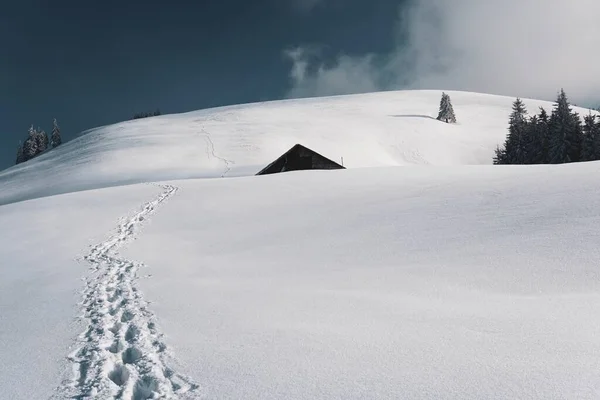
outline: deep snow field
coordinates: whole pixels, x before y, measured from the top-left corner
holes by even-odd
[[[512,98],[449,91],[460,123],[451,126],[434,120],[441,91],[404,91],[244,105],[132,121],[93,130],[38,158],[0,173],[0,399],[145,399],[150,398],[275,399],[600,399],[600,162],[552,166],[490,166],[494,147],[504,140]],[[257,177],[252,175],[298,142],[336,161],[343,157],[348,170],[295,172]],[[551,103],[524,100],[531,112]]]

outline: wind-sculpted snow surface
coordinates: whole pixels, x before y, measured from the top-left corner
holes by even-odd
[[[198,386],[185,377],[178,374],[166,365],[167,351],[154,317],[136,286],[136,282],[141,263],[118,257],[116,249],[134,237],[137,230],[147,217],[162,203],[177,192],[177,187],[165,185],[159,197],[143,206],[140,211],[120,224],[117,233],[105,241],[95,246],[85,258],[92,266],[91,275],[87,278],[82,307],[87,326],[79,338],[80,347],[68,357],[73,366],[74,378],[59,389],[57,398],[94,399],[118,399],[137,400],[153,398],[176,398],[180,395],[197,390]]]

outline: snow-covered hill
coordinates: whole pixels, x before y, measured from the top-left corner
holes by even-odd
[[[503,140],[512,98],[450,92],[460,124],[450,126],[422,116],[434,116],[441,92],[392,92],[248,105],[133,121],[94,130],[42,157],[0,173],[0,341],[0,397],[11,399],[299,399],[451,399],[562,398],[595,399],[600,398],[600,320],[597,309],[600,301],[600,183],[600,162],[550,166],[488,166],[495,144]],[[343,158],[349,170],[293,172],[259,177],[249,176],[298,141],[333,159]],[[527,100],[530,110],[549,103]],[[234,179],[189,179],[224,176]]]
[[[110,186],[159,180],[252,175],[298,142],[332,159],[345,164],[348,168],[405,165],[440,165],[491,164],[494,148],[504,140],[513,98],[462,92],[449,92],[460,124],[450,125],[435,120],[442,91],[399,91],[334,97],[283,101],[235,106],[130,121],[91,130],[80,137],[38,158],[0,173],[0,204],[49,195]],[[541,106],[551,109],[551,103],[526,99],[526,104],[533,113]]]

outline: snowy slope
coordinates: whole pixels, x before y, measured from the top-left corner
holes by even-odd
[[[436,110],[440,92],[393,92],[232,107],[142,120],[96,129],[55,151],[0,174],[0,320],[0,397],[14,399],[137,399],[156,398],[331,399],[600,398],[600,321],[597,310],[600,299],[600,233],[600,162],[552,166],[485,166],[497,142],[503,141],[512,98],[450,92],[461,123],[453,127],[422,116]],[[334,159],[343,156],[349,170],[296,172],[260,177],[249,176],[298,141]],[[131,181],[154,183],[114,187]],[[193,179],[224,175],[231,179]],[[548,103],[527,101],[531,108]]]
[[[348,171],[295,173],[254,179],[176,182],[181,191],[124,254],[144,259],[154,277],[141,282],[186,373],[193,375],[210,398],[279,399],[415,399],[600,398],[600,320],[597,309],[600,299],[599,239],[600,211],[599,163],[554,167],[531,167],[380,168]]]
[[[514,98],[462,92],[450,92],[459,121],[459,125],[448,125],[435,120],[441,91],[399,91],[390,92],[263,103],[226,107],[132,121],[95,129],[43,156],[0,173],[0,204],[49,195],[123,184],[172,179],[253,175],[296,143],[301,143],[338,162],[343,158],[347,168],[423,164],[442,165],[490,164],[495,146],[504,141],[508,117]],[[535,113],[540,105],[551,110],[552,104],[528,99],[525,104]]]
[[[172,398],[329,399],[599,398],[600,392],[600,323],[596,307],[600,300],[599,239],[600,209],[599,162],[576,165],[528,167],[381,168],[290,173],[274,176],[169,182],[177,191],[140,185],[57,196],[0,207],[1,244],[2,263],[0,330],[0,391],[10,399],[71,398],[139,399],[152,393],[177,394]]]
[[[115,228],[120,217],[129,213],[158,192],[154,186],[140,185],[132,187],[91,191],[7,205],[0,207],[0,336],[0,395],[2,399],[47,399],[64,378],[70,378],[71,370],[66,357],[72,350],[77,336],[85,327],[75,319],[82,311],[79,305],[82,297],[80,293],[84,286],[83,278],[88,276],[88,265],[81,260],[89,251],[88,246],[102,242],[107,234]]]

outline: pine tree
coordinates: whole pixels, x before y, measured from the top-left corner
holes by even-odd
[[[578,139],[578,134],[580,134],[580,125],[579,118],[572,111],[565,92],[561,89],[551,116],[549,122],[549,155],[548,153],[549,162],[555,164],[572,162],[579,160],[580,137]]]
[[[524,142],[525,150],[525,157],[524,164],[539,164],[543,163],[544,154],[542,133],[541,126],[538,116],[534,115],[529,120],[526,126]]]
[[[579,114],[576,112],[572,112],[572,119],[574,124],[574,128],[572,133],[571,140],[572,145],[570,151],[570,157],[573,162],[577,162],[581,161],[581,157],[583,137],[583,128],[582,121]]]
[[[40,154],[47,150],[49,142],[48,136],[44,130],[38,127],[37,132],[36,138],[37,144],[37,153],[35,154]]]
[[[597,160],[596,149],[597,138],[598,132],[598,126],[596,123],[596,116],[590,113],[584,118],[583,132],[583,136],[581,152],[581,161],[590,161]]]
[[[506,151],[504,147],[497,146],[495,150],[495,155],[493,159],[493,164],[496,165],[508,164],[507,160]]]
[[[35,157],[38,153],[38,132],[34,129],[32,125],[29,129],[28,137],[25,141],[23,145],[23,152],[25,161],[29,160]]]
[[[596,160],[600,160],[600,118],[598,118],[598,121],[596,125],[596,132],[594,144],[594,159]]]
[[[541,150],[542,154],[541,156],[540,163],[545,164],[549,163],[548,153],[549,143],[549,117],[546,111],[543,107],[540,107],[540,111],[538,115],[538,134],[540,138],[541,142]]]
[[[525,164],[527,157],[526,139],[528,126],[527,121],[527,111],[525,106],[521,99],[517,98],[513,104],[509,122],[509,132],[504,147],[506,154],[506,160],[508,164]]]
[[[53,129],[51,135],[51,144],[52,148],[54,148],[62,144],[62,140],[59,127],[56,119],[54,119],[53,124]]]
[[[20,141],[17,150],[16,163],[14,164],[19,164],[24,162],[25,161],[26,161],[24,156],[23,145]]]
[[[449,123],[456,123],[456,118],[451,101],[450,97],[447,93],[442,93],[441,101],[440,102],[439,111],[437,119],[444,122]]]

